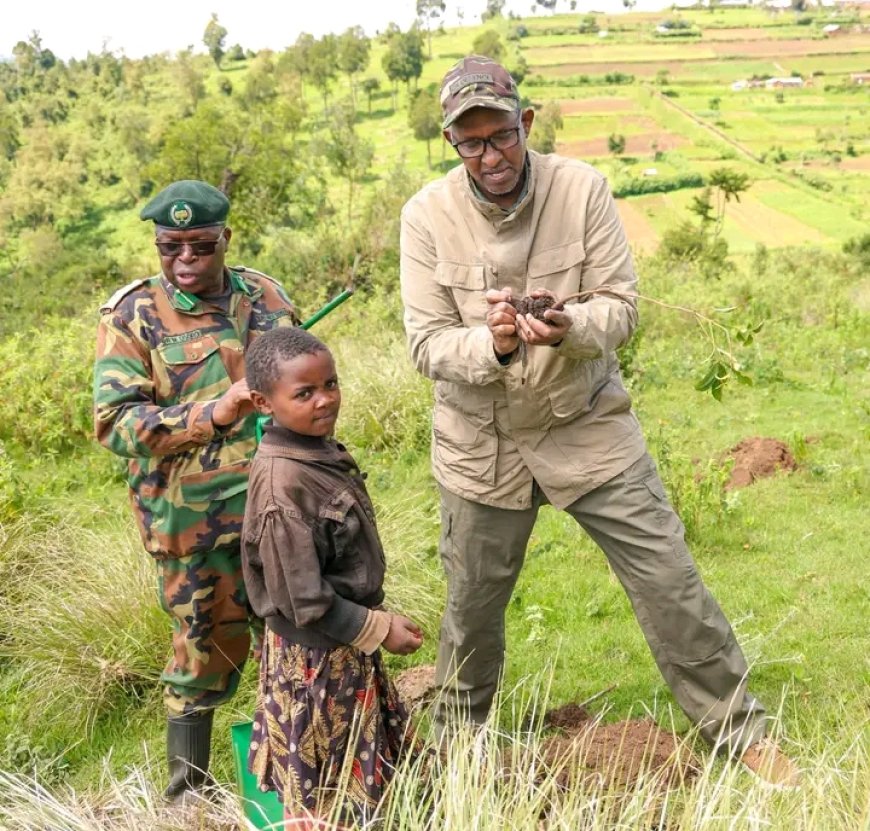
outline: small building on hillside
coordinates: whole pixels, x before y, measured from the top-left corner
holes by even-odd
[[[857,73],[850,73],[850,79],[851,83],[857,85],[870,85],[870,72],[859,72]]]
[[[804,80],[800,77],[775,77],[765,80],[765,88],[770,89],[795,88],[804,87]]]

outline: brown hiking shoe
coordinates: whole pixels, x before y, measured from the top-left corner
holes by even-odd
[[[800,786],[801,774],[794,762],[786,755],[772,739],[766,737],[753,744],[745,750],[740,759],[744,767],[765,785],[777,789],[794,789]]]

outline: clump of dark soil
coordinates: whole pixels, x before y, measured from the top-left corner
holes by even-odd
[[[789,449],[783,442],[772,438],[753,437],[742,440],[725,454],[725,458],[735,460],[729,480],[725,486],[727,490],[750,485],[758,479],[772,476],[781,470],[791,472],[797,468],[797,464]]]
[[[550,309],[560,310],[564,308],[563,304],[548,296],[535,297],[527,296],[522,297],[522,298],[510,301],[519,314],[527,315],[530,314],[537,319],[548,323],[544,316],[544,312]]]
[[[570,703],[549,711],[545,714],[543,722],[545,727],[573,733],[582,729],[591,718],[587,710],[579,704]]]

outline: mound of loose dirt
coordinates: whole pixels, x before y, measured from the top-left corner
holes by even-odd
[[[748,486],[758,479],[771,476],[781,470],[790,472],[796,469],[797,465],[794,458],[786,445],[777,439],[761,437],[753,437],[742,440],[725,454],[725,458],[734,459],[734,465],[726,489],[730,489]]]
[[[581,705],[570,703],[548,711],[542,723],[549,732],[541,741],[539,774],[540,778],[555,774],[558,784],[566,789],[585,783],[592,788],[632,788],[642,779],[646,782],[654,782],[656,790],[663,791],[695,778],[702,768],[696,756],[670,733],[659,729],[651,719],[630,720],[611,724],[601,724]],[[425,704],[435,694],[434,665],[425,665],[407,669],[395,676],[394,682],[401,698],[409,709]],[[501,776],[510,777],[512,773],[512,750],[505,748],[500,762]]]
[[[427,703],[433,696],[436,690],[435,681],[435,665],[421,665],[404,670],[396,675],[393,680],[400,698],[409,710],[414,709]]]
[[[581,725],[544,739],[543,754],[545,765],[556,772],[559,783],[566,788],[583,780],[608,787],[632,787],[641,779],[654,781],[659,789],[664,790],[694,778],[700,773],[700,763],[688,748],[679,744],[672,734],[661,730],[649,718],[608,724],[585,720]]]

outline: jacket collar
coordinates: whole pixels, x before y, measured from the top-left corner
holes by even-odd
[[[532,201],[537,173],[535,155],[532,151],[527,151],[524,167],[524,186],[516,203],[508,208],[503,208],[488,200],[481,192],[479,188],[463,166],[461,170],[463,187],[469,200],[484,216],[493,221],[499,221],[514,217],[520,214]]]
[[[345,446],[331,438],[304,435],[275,424],[267,424],[264,429],[263,438],[257,453],[267,456],[277,456],[305,461],[322,461],[349,467],[353,466]]]
[[[172,285],[164,275],[160,275],[160,282],[171,304],[176,310],[196,315],[213,312],[217,307],[195,295],[181,290]],[[259,298],[263,292],[262,287],[244,277],[241,273],[229,268],[224,268],[224,276],[230,287],[230,310],[233,310],[241,297],[246,296],[253,301]]]

